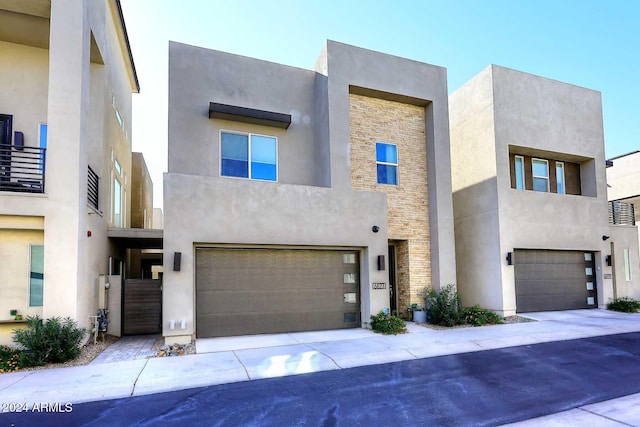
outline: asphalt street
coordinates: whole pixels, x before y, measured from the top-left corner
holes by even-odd
[[[151,426],[162,425],[215,426],[355,426],[433,425],[438,426],[491,426],[533,418],[640,392],[640,332],[477,352],[287,377],[237,383],[131,398],[78,404],[74,404],[71,411],[51,413],[32,411],[0,415],[0,426]]]

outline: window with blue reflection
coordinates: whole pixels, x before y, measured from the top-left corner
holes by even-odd
[[[376,145],[376,156],[377,178],[377,182],[381,184],[398,185],[398,175],[397,170],[398,164],[397,145],[393,144],[383,143],[378,142]]]
[[[226,176],[249,178],[248,167],[248,145],[248,135],[222,132],[221,137],[221,175]]]
[[[225,176],[245,178],[260,180],[277,181],[277,139],[273,137],[258,135],[221,132],[221,175]]]
[[[276,146],[276,138],[256,135],[251,135],[251,179],[276,181],[277,177],[277,171],[276,162],[277,155]]]

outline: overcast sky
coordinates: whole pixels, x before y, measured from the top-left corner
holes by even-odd
[[[169,40],[234,53],[308,69],[312,69],[326,38],[447,68],[450,93],[492,63],[596,90],[602,92],[606,155],[611,157],[640,149],[640,1],[632,0],[353,0],[306,1],[302,0],[121,0],[123,10],[142,92],[133,96],[133,150],[143,152],[154,183],[154,206],[162,207],[162,175],[167,169],[167,58]]]

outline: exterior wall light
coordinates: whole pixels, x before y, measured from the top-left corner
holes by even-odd
[[[376,233],[380,230],[380,227],[376,225],[375,224],[372,228],[372,230],[375,234]]]
[[[603,241],[605,241],[609,239],[610,237],[611,236],[603,235],[602,238]]]

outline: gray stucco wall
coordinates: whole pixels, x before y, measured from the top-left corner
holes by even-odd
[[[219,130],[247,131],[278,137],[278,181],[282,183],[306,185],[320,185],[317,171],[325,165],[317,161],[315,141],[316,126],[315,101],[316,72],[310,71],[217,51],[171,42],[169,48],[169,139],[168,172],[210,176],[219,176]],[[208,119],[209,102],[214,102],[292,115],[292,125],[286,130],[263,126],[240,124],[226,120]]]
[[[608,233],[603,127],[600,94],[592,90],[497,66],[490,66],[452,95],[450,99],[451,110],[454,187],[454,202],[458,256],[458,271],[462,295],[468,304],[479,303],[512,315],[516,308],[514,271],[505,261],[506,254],[516,249],[537,249],[586,250],[596,252],[597,278],[600,304],[608,297],[602,275],[611,269],[603,265],[603,257],[609,246],[601,238]],[[511,189],[509,165],[510,145],[542,157],[581,163],[582,196],[578,196]],[[486,271],[479,278],[478,269],[484,262]],[[500,252],[491,257],[487,256],[497,248]],[[499,235],[499,245],[494,239]]]
[[[427,126],[432,270],[434,287],[456,282],[450,172],[446,69],[328,41],[320,56],[315,72],[171,42],[169,50],[169,170],[164,179],[165,221],[164,248],[164,334],[172,340],[186,340],[195,331],[193,250],[196,245],[264,245],[336,247],[358,247],[363,255],[361,270],[362,320],[367,323],[369,315],[389,306],[388,290],[371,290],[371,282],[388,282],[388,270],[377,271],[376,256],[387,254],[387,203],[385,194],[352,191],[350,177],[349,86],[354,85],[421,99],[428,108]],[[278,183],[219,177],[219,130],[235,130],[276,136],[278,140]],[[292,125],[286,130],[208,118],[209,101],[293,115]],[[172,252],[183,252],[181,272],[172,272]],[[186,319],[188,327],[184,330],[168,330],[169,320]],[[381,228],[377,234],[370,231],[374,224]]]
[[[362,250],[361,269],[362,320],[367,323],[370,315],[388,306],[388,290],[370,290],[369,282],[387,282],[387,271],[376,271],[376,257],[387,252],[386,201],[385,194],[349,191],[336,191],[324,188],[171,173],[165,174],[164,189],[165,211],[164,251],[164,336],[190,334],[195,331],[195,287],[194,248],[199,245],[234,244],[244,246],[250,245],[315,246],[329,248],[354,247]],[[187,319],[187,330],[168,331],[168,321],[174,319]],[[172,271],[173,252],[182,252],[181,272]],[[378,233],[372,233],[373,224],[382,227]]]

